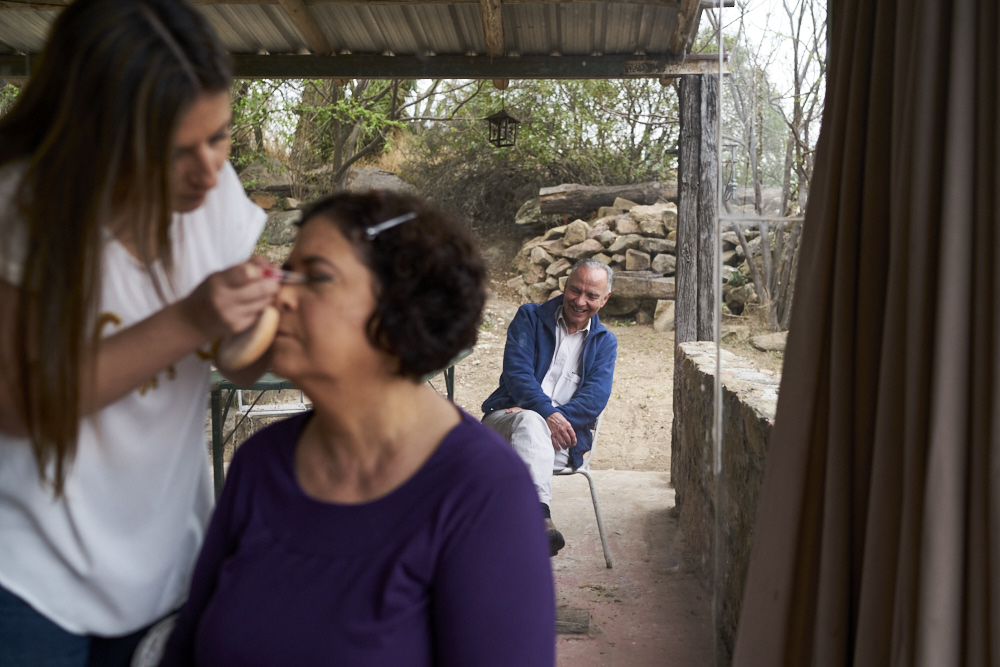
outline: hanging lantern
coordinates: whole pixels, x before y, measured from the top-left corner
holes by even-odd
[[[517,125],[521,122],[503,109],[502,110],[487,117],[486,119],[490,125],[490,131],[489,142],[496,147],[512,147],[515,145],[517,132]]]

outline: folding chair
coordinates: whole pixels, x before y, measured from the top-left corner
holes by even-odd
[[[303,393],[300,389],[298,402],[282,403],[257,403],[264,392],[260,392],[257,399],[252,403],[245,403],[243,399],[243,390],[237,390],[237,408],[239,412],[247,421],[250,433],[254,432],[253,418],[266,417],[287,416],[310,410],[311,402],[307,403]]]
[[[593,443],[591,450],[585,454],[582,464],[574,470],[571,465],[563,468],[554,470],[553,474],[559,476],[578,474],[584,475],[588,480],[591,494],[607,567],[612,569],[612,561],[601,514],[600,506],[594,482],[589,470],[589,466],[594,454],[604,412],[602,411],[595,424]]]

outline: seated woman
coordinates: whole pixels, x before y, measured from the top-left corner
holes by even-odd
[[[336,195],[319,201],[304,213],[299,235],[285,268],[290,269],[276,299],[281,321],[271,351],[274,371],[292,380],[314,400],[314,410],[270,426],[243,444],[236,453],[195,569],[190,595],[167,647],[164,665],[442,665],[524,667],[554,665],[555,619],[554,589],[548,550],[532,484],[525,468],[509,444],[419,380],[474,344],[484,300],[482,260],[464,227],[414,198],[383,192]]]

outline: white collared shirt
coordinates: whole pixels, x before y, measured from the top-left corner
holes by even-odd
[[[585,341],[590,330],[591,320],[587,320],[587,325],[575,333],[569,335],[561,307],[557,316],[555,331],[555,346],[551,364],[541,383],[542,390],[551,400],[554,407],[561,406],[573,398],[579,386],[582,355]]]

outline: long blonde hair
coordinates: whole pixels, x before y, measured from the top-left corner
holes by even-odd
[[[114,214],[129,222],[125,232],[142,248],[155,248],[155,256],[142,258],[148,272],[158,259],[168,271],[173,266],[168,233],[172,215],[170,176],[172,140],[179,119],[200,94],[225,91],[231,85],[230,61],[212,28],[198,11],[182,0],[77,0],[57,18],[37,69],[13,108],[0,121],[0,167],[23,162],[23,171],[12,204],[27,237],[19,294],[14,368],[1,369],[20,401],[16,407],[27,425],[41,481],[51,483],[56,498],[62,494],[67,466],[75,454],[80,415],[83,360],[96,349],[96,333],[87,329],[95,314],[100,293],[102,228]]]

